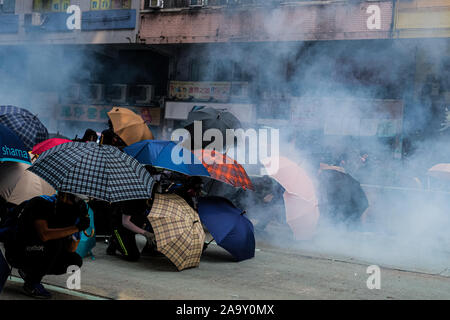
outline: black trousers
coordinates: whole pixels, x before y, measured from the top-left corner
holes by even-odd
[[[59,275],[67,273],[68,266],[82,266],[82,258],[75,252],[68,252],[65,248],[64,241],[59,240],[47,241],[44,245],[28,246],[20,248],[8,247],[6,251],[6,257],[9,263],[14,267],[23,270],[26,275],[25,282],[34,283],[40,283],[42,279],[45,275]]]
[[[123,258],[129,261],[138,261],[141,255],[136,243],[135,233],[121,226],[122,227],[114,228],[112,236],[110,240],[111,242],[110,246],[118,250],[122,254]]]

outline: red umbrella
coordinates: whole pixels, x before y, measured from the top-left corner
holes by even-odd
[[[58,145],[69,142],[73,142],[71,140],[58,138],[52,138],[44,141],[34,146],[31,152],[32,153],[36,155],[39,155],[48,150]]]
[[[206,149],[201,150],[197,150],[193,151],[197,158],[201,159],[203,164],[213,179],[221,181],[227,183],[236,187],[241,187],[244,189],[254,189],[250,179],[247,174],[244,168],[235,160],[219,152],[212,150]]]

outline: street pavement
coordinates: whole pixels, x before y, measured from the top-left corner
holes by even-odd
[[[444,272],[439,275],[407,271],[381,267],[380,289],[368,289],[367,282],[370,275],[367,271],[368,263],[349,258],[333,258],[315,255],[297,250],[283,249],[268,245],[262,241],[257,241],[257,249],[253,259],[235,263],[227,252],[213,243],[207,249],[198,268],[189,269],[178,272],[167,258],[144,256],[137,262],[126,262],[119,256],[106,256],[106,244],[100,239],[94,249],[95,259],[85,258],[81,274],[81,289],[76,291],[64,289],[69,275],[44,277],[44,283],[54,286],[48,289],[54,293],[53,299],[59,300],[70,299],[121,299],[146,300],[150,299],[167,300],[181,299],[194,300],[204,299],[209,300],[262,300],[348,299],[450,299],[450,275]],[[20,284],[16,281],[7,281],[4,293],[0,294],[0,299],[22,299],[27,298],[20,293]],[[62,288],[56,293],[53,288]]]

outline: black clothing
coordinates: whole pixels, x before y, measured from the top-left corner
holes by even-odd
[[[107,251],[112,253],[117,249],[127,261],[137,261],[140,257],[141,254],[137,246],[135,236],[136,234],[122,225],[122,215],[131,216],[131,222],[140,228],[145,229],[149,229],[150,224],[147,218],[148,212],[147,200],[132,200],[128,201],[124,201],[112,204],[112,221],[113,231],[112,236],[110,239],[110,244]]]
[[[246,211],[249,218],[256,219],[255,229],[264,230],[269,223],[274,220],[282,224],[286,224],[286,219],[283,195],[285,190],[278,182],[269,176],[256,177],[252,177],[251,180],[256,190],[246,190],[240,189],[232,195],[229,195],[229,199],[238,207]],[[269,201],[264,201],[264,198],[270,194],[274,197]]]
[[[61,274],[66,272],[68,266],[73,265],[81,266],[82,260],[79,254],[68,252],[68,248],[72,240],[71,236],[60,239],[50,240],[45,242],[41,240],[36,229],[35,224],[37,220],[46,220],[49,228],[63,228],[75,225],[76,220],[80,214],[87,214],[87,207],[83,201],[70,205],[60,202],[53,202],[46,200],[41,197],[36,197],[20,205],[15,209],[18,215],[21,212],[18,223],[18,228],[15,241],[12,243],[5,243],[6,257],[10,264],[14,267],[24,270],[27,275],[27,281],[31,281],[38,284],[46,274]]]
[[[25,281],[31,283],[40,283],[42,279],[45,275],[60,275],[66,273],[69,266],[75,265],[81,268],[82,264],[82,257],[75,252],[68,252],[65,246],[65,241],[52,240],[41,246],[28,247],[26,252],[21,254],[20,253],[7,255],[7,259],[12,266],[24,271],[26,275]]]
[[[328,220],[334,223],[343,223],[349,226],[359,222],[361,216],[368,207],[369,205],[366,195],[360,185],[360,183],[348,174],[340,172],[336,170],[324,170],[318,175],[319,189],[319,208],[321,215],[321,221]]]

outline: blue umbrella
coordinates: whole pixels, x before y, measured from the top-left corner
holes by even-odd
[[[133,144],[123,149],[123,151],[137,160],[142,164],[149,165],[181,173],[192,176],[205,176],[209,177],[210,175],[205,167],[200,163],[194,163],[199,161],[190,150],[179,146],[180,149],[174,149],[178,144],[172,141],[152,140],[144,140]],[[179,164],[174,161],[172,156],[172,152],[182,160],[183,155],[187,157],[189,161],[179,163]]]
[[[237,261],[240,261],[254,257],[255,249],[255,241],[253,225],[249,219],[243,215],[245,212],[234,206],[232,202],[225,198],[214,196],[200,198],[198,205],[198,210],[199,216],[202,222],[207,228],[215,240],[217,244],[232,254]]]
[[[31,163],[29,155],[24,144],[16,134],[11,130],[3,125],[0,124],[0,161],[4,162],[8,161],[17,162],[21,162],[26,163],[31,165]]]

